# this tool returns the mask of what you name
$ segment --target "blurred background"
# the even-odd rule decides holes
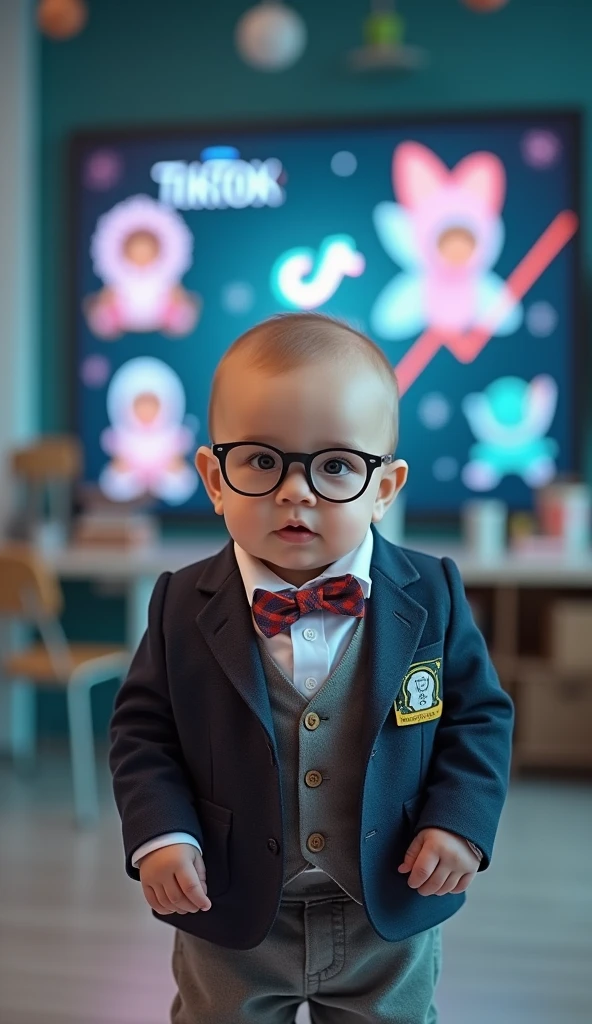
[[[583,1024],[591,1021],[592,893],[587,855],[592,843],[592,710],[591,393],[588,385],[592,238],[587,212],[592,186],[590,34],[592,7],[587,0],[310,0],[210,3],[193,0],[1,0],[0,22],[0,1024],[164,1024],[173,991],[169,962],[173,931],[154,921],[137,885],[127,879],[106,763],[108,720],[117,688],[145,627],[147,602],[157,576],[217,551],[228,541],[191,464],[196,447],[207,442],[207,396],[214,367],[235,336],[274,312],[309,308],[343,317],[377,341],[391,361],[402,389],[400,455],[410,462],[409,484],[380,529],[390,540],[456,559],[499,674],[516,705],[513,776],[492,868],[474,883],[467,905],[445,928],[444,967],[438,995],[442,1024]]]

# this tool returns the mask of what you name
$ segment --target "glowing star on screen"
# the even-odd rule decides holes
[[[359,277],[365,270],[365,257],[357,250],[355,240],[347,235],[332,235],[323,240],[317,252],[309,247],[297,247],[284,252],[275,262],[271,271],[271,288],[277,300],[289,309],[311,310],[320,307],[333,297],[345,277]]]
[[[558,442],[545,436],[555,416],[558,392],[556,381],[550,375],[540,374],[529,383],[517,377],[505,377],[495,380],[481,393],[468,394],[461,404],[469,425],[478,442],[471,447],[469,453],[470,461],[463,467],[462,478],[466,486],[474,491],[488,491],[496,487],[505,475],[517,474],[531,487],[542,487],[555,477],[557,470],[555,459],[559,450]]]
[[[125,502],[148,496],[159,499],[171,505],[180,505],[190,498],[198,486],[197,473],[185,460],[185,456],[195,448],[195,431],[189,428],[184,420],[186,403],[184,389],[178,376],[167,364],[155,358],[140,357],[127,361],[114,374],[107,392],[107,411],[111,426],[102,431],[100,441],[101,447],[111,458],[99,477],[100,490],[112,501]]]
[[[385,250],[403,270],[377,296],[371,315],[372,328],[385,340],[405,340],[430,327],[460,333],[487,319],[490,311],[504,296],[506,285],[492,270],[503,249],[505,234],[501,213],[505,196],[505,172],[502,162],[493,153],[477,152],[468,155],[450,171],[432,150],[416,142],[404,142],[394,150],[392,171],[393,187],[398,203],[382,202],[375,208],[373,216],[376,231]],[[508,291],[504,315],[497,319],[494,334],[511,335],[521,326],[522,308]]]
[[[113,340],[128,332],[149,332],[158,331],[170,336],[185,336],[192,332],[200,316],[201,299],[185,290],[179,282],[192,265],[193,235],[179,214],[146,195],[135,195],[119,203],[100,217],[91,241],[91,251],[94,273],[105,282],[101,291],[85,298],[83,307],[89,328],[97,336],[105,340]]]

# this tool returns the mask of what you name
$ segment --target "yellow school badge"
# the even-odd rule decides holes
[[[442,714],[441,685],[440,679],[441,659],[412,664],[403,682],[401,689],[394,702],[394,708],[398,725],[404,726],[418,724],[439,718]]]

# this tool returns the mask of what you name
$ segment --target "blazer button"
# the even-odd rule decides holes
[[[279,846],[278,842],[274,839],[270,838],[267,843],[268,850],[274,854],[277,854],[279,851]]]
[[[305,775],[305,782],[308,787],[312,788],[316,788],[321,785],[323,779],[322,775],[319,771],[315,770],[309,770]]]
[[[315,713],[310,713],[306,715],[304,722],[305,726],[309,731],[313,731],[317,729],[320,724],[320,717]]]
[[[319,833],[312,833],[307,840],[307,847],[310,852],[317,853],[323,850],[325,846],[325,839],[323,835]]]

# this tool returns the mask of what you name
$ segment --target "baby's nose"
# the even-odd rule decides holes
[[[293,502],[305,500],[316,500],[314,493],[309,486],[303,466],[298,464],[293,464],[290,468],[284,480],[277,493],[278,500]]]

